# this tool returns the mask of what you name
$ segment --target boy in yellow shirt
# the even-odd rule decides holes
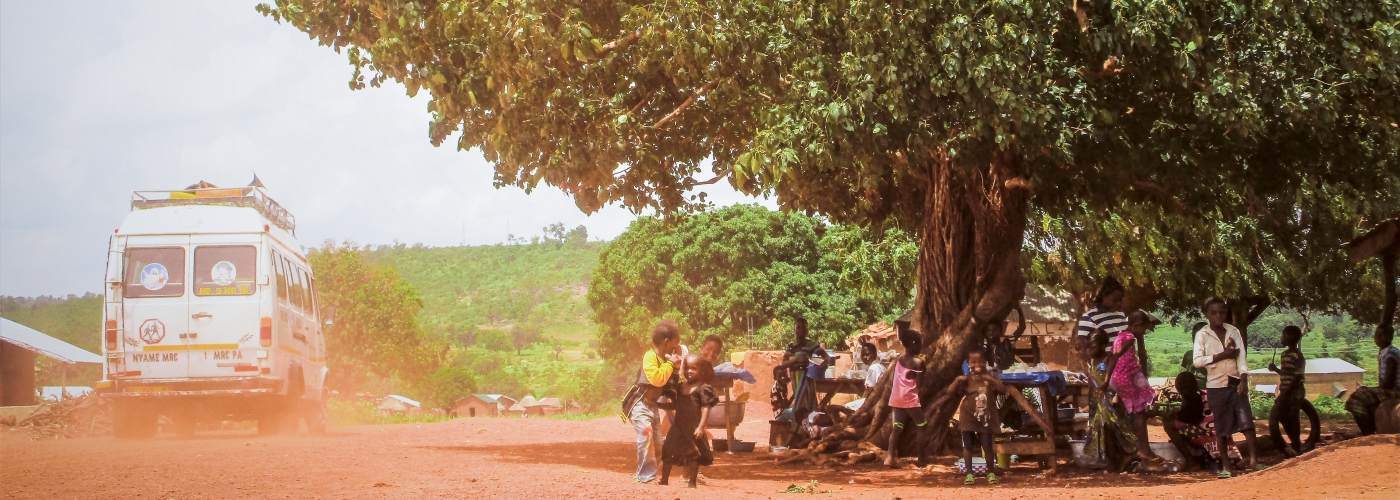
[[[674,320],[664,319],[654,327],[652,335],[653,348],[645,353],[636,383],[640,397],[631,405],[628,416],[637,434],[638,469],[634,478],[635,482],[645,483],[655,480],[657,471],[658,442],[657,435],[660,431],[659,427],[661,414],[657,402],[665,386],[671,382],[680,360],[679,326]]]

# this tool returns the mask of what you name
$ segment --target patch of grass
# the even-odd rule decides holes
[[[611,401],[608,405],[614,408],[613,410],[606,410],[590,413],[568,414],[558,414],[545,417],[558,420],[581,421],[592,420],[602,418],[620,418],[620,401]]]
[[[327,411],[328,423],[333,426],[385,424],[428,423],[444,421],[449,418],[424,413],[416,415],[398,414],[386,414],[378,410],[374,401],[349,401],[333,399],[327,402]]]

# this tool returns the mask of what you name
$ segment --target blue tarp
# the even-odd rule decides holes
[[[1046,372],[1012,373],[1004,373],[1000,374],[1000,379],[1006,383],[1028,385],[1048,384],[1051,395],[1057,396],[1065,391],[1066,387],[1066,380],[1062,371],[1050,371]]]
[[[737,379],[751,384],[756,383],[756,379],[749,371],[735,367],[732,362],[727,362],[715,367],[714,368],[714,375],[716,379]]]

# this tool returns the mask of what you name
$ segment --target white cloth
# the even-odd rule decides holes
[[[1241,334],[1238,329],[1229,324],[1223,324],[1226,333],[1224,341],[1207,325],[1196,334],[1193,346],[1193,363],[1195,367],[1205,367],[1207,371],[1207,388],[1223,388],[1228,386],[1229,377],[1241,378],[1248,370],[1245,345]],[[1239,349],[1238,357],[1234,359],[1223,359],[1217,362],[1212,362],[1214,357],[1225,350],[1225,346],[1230,340],[1234,340],[1234,346]]]
[[[878,382],[880,378],[886,370],[886,367],[881,363],[878,362],[868,367],[865,379],[864,386],[868,388],[874,387]]]

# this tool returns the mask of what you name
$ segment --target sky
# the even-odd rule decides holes
[[[493,188],[491,168],[478,152],[433,147],[428,140],[427,93],[411,99],[398,84],[352,92],[347,85],[351,71],[345,56],[255,12],[256,2],[51,2],[3,0],[0,4],[0,294],[21,296],[78,294],[100,290],[109,238],[128,212],[132,190],[178,189],[202,179],[219,186],[245,186],[256,172],[274,198],[297,217],[300,243],[317,247],[329,238],[367,244],[482,245],[506,242],[508,234],[529,238],[553,222],[587,226],[591,239],[612,239],[637,216],[616,205],[587,216],[560,190],[544,186],[528,194],[516,187]],[[704,189],[718,206],[756,202],[775,208],[773,200],[748,198],[721,183]]]

